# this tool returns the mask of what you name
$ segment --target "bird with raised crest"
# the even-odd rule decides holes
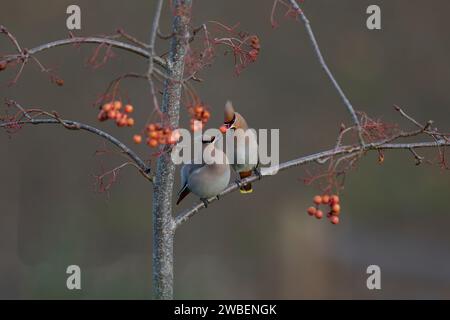
[[[233,159],[230,159],[232,168],[239,174],[241,180],[251,176],[253,172],[260,176],[261,176],[258,166],[259,165],[257,136],[254,130],[249,128],[246,120],[240,113],[236,112],[231,101],[227,101],[225,106],[224,115],[224,125],[227,130],[233,130],[233,137],[237,141],[233,147]],[[250,193],[253,191],[251,183],[241,184],[239,179],[237,182],[240,188],[240,193]]]
[[[203,137],[202,142],[209,150],[205,154],[203,161],[199,164],[186,164],[181,167],[181,189],[178,195],[177,205],[190,193],[192,193],[199,197],[206,207],[208,204],[208,199],[218,196],[228,186],[230,179],[230,168],[228,159],[225,153],[220,149],[215,146],[216,137]]]

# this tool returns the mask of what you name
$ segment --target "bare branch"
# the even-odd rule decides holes
[[[141,41],[135,37],[130,35],[131,34],[126,33],[123,29],[118,29],[117,31],[119,35],[127,40],[140,46],[144,48],[149,49],[149,45]]]
[[[167,34],[163,34],[160,29],[159,27],[157,33],[157,34],[160,39],[166,40],[171,39],[174,35],[175,37],[175,33],[171,32],[173,33]]]
[[[152,57],[156,56],[155,44],[158,31],[160,18],[163,4],[164,0],[158,0],[153,20],[151,32],[150,37],[150,42],[149,47],[150,53],[149,64],[148,68],[147,75],[148,80],[153,101],[154,108],[159,111],[160,110],[158,100],[156,95],[156,91],[152,76],[154,69],[154,61]]]
[[[413,149],[409,149],[410,151],[413,155],[416,160],[416,165],[418,165],[422,164],[422,163],[424,159],[425,158],[421,156]]]
[[[301,18],[306,28],[309,37],[320,64],[326,73],[328,77],[337,91],[347,109],[351,116],[354,123],[357,128],[359,141],[361,145],[365,144],[363,137],[362,129],[358,118],[354,108],[335,78],[326,63],[314,34],[311,26],[309,21],[304,13],[299,6],[296,0],[289,0],[293,8],[296,12]]]
[[[155,43],[159,28],[159,23],[163,4],[164,0],[158,0],[156,7],[156,9],[153,20],[151,32],[150,39],[149,47],[151,56],[152,55],[153,57],[155,53]]]
[[[432,148],[450,146],[450,142],[445,139],[442,139],[437,141],[429,142],[403,143],[394,143],[396,144],[378,142],[367,144],[364,146],[344,146],[332,149],[311,155],[306,156],[289,161],[273,167],[266,168],[262,168],[261,173],[263,177],[274,175],[281,171],[285,170],[312,162],[316,162],[340,155],[348,155],[361,153],[369,151],[390,149],[411,150],[426,148]],[[175,217],[175,226],[178,227],[195,215],[202,209],[206,207],[203,202],[198,202],[193,207],[182,212]],[[238,184],[230,184],[218,197],[222,197],[239,189]],[[252,176],[242,180],[240,184],[253,183],[260,180],[260,177],[256,176]],[[218,199],[217,198],[212,198],[207,201],[212,202]]]
[[[73,38],[64,39],[51,42],[47,43],[25,51],[19,54],[10,55],[3,57],[4,61],[9,62],[14,61],[18,59],[22,59],[30,55],[34,55],[40,52],[53,48],[66,45],[77,44],[93,43],[100,44],[105,44],[134,53],[145,58],[149,59],[151,55],[148,51],[142,48],[123,42],[106,38],[98,37],[71,37]],[[164,68],[166,68],[166,61],[158,56],[153,56],[154,62]]]
[[[22,49],[17,40],[3,25],[0,25],[0,33],[4,33],[9,39],[13,44],[20,55],[23,52]]]
[[[70,120],[64,120],[60,119],[55,116],[51,118],[47,119],[39,119],[35,118],[29,119],[29,115],[25,113],[27,120],[23,120],[6,122],[0,123],[0,128],[14,127],[18,125],[29,124],[37,125],[42,124],[60,124],[67,129],[74,130],[82,130],[87,131],[101,137],[105,139],[117,147],[125,154],[134,162],[141,173],[148,179],[152,182],[152,177],[149,175],[150,171],[150,167],[133,151],[123,143],[116,138],[105,132],[89,125],[74,121]]]

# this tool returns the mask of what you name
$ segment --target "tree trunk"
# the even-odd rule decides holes
[[[156,174],[154,182],[153,195],[152,221],[153,225],[153,279],[154,297],[157,299],[173,299],[173,265],[174,221],[172,215],[172,199],[175,169],[175,166],[171,160],[170,154],[164,154],[158,157],[156,168]],[[191,0],[178,0],[173,2],[175,9],[171,8],[175,13],[172,26],[174,36],[171,41],[168,66],[170,79],[165,81],[161,110],[172,128],[177,128],[179,123],[179,118],[180,102],[182,91],[182,82],[184,71],[184,63],[187,45],[189,38],[188,24],[190,19],[190,14]]]

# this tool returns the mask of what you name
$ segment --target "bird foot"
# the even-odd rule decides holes
[[[235,182],[238,188],[240,189],[243,185],[240,179],[236,179]]]
[[[203,203],[206,209],[208,207],[209,203],[208,199],[202,198],[199,199],[203,202]]]
[[[258,176],[258,179],[261,180],[263,176],[260,169],[257,167],[256,166],[253,170],[253,173]]]

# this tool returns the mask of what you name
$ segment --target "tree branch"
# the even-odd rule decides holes
[[[147,59],[151,57],[151,54],[146,50],[142,48],[123,42],[106,38],[98,37],[74,37],[72,38],[64,39],[51,42],[38,46],[28,50],[22,50],[26,51],[18,54],[3,56],[4,61],[9,62],[26,57],[30,55],[34,55],[41,52],[53,48],[73,44],[92,43],[101,44],[105,44],[134,53]],[[164,68],[166,68],[166,61],[160,57],[154,55],[153,58],[154,62]]]
[[[282,163],[276,166],[261,169],[262,178],[263,177],[275,175],[279,172],[285,170],[312,162],[319,162],[322,160],[341,155],[347,155],[367,152],[368,151],[392,149],[413,150],[417,149],[450,146],[450,140],[444,139],[440,140],[431,142],[403,143],[392,143],[376,142],[364,145],[365,146],[344,146],[306,156]],[[201,209],[205,208],[204,203],[200,201],[191,208],[184,211],[177,215],[175,219],[175,225],[178,227],[198,213]],[[222,197],[239,189],[238,184],[230,184],[218,197]],[[244,184],[260,180],[260,177],[256,176],[252,176],[242,180],[241,183]],[[207,201],[212,202],[218,199],[217,198],[212,198]]]
[[[354,124],[357,128],[359,141],[361,145],[365,144],[363,136],[363,132],[357,115],[354,108],[335,78],[329,68],[321,52],[320,48],[313,32],[312,28],[308,19],[304,13],[299,6],[296,0],[289,0],[296,13],[300,16],[306,28],[309,37],[316,55],[318,59],[320,64],[326,73],[328,77],[337,91],[347,109],[350,114]]]
[[[150,41],[149,48],[150,52],[149,65],[147,73],[147,77],[149,84],[152,97],[154,106],[156,110],[160,110],[157,97],[156,95],[156,91],[152,76],[154,69],[154,60],[151,58],[156,56],[155,44],[158,30],[159,28],[159,23],[163,4],[164,0],[158,0],[152,26],[150,37]]]
[[[141,173],[148,179],[152,182],[152,177],[149,175],[150,171],[150,167],[133,151],[129,148],[123,143],[114,137],[107,133],[101,130],[86,124],[70,120],[65,120],[53,118],[54,119],[43,119],[29,118],[27,117],[28,120],[23,120],[0,123],[0,128],[4,128],[15,127],[18,125],[29,124],[37,125],[42,124],[57,124],[61,125],[67,129],[74,130],[82,130],[87,131],[101,137],[117,147],[125,154],[134,162]]]

